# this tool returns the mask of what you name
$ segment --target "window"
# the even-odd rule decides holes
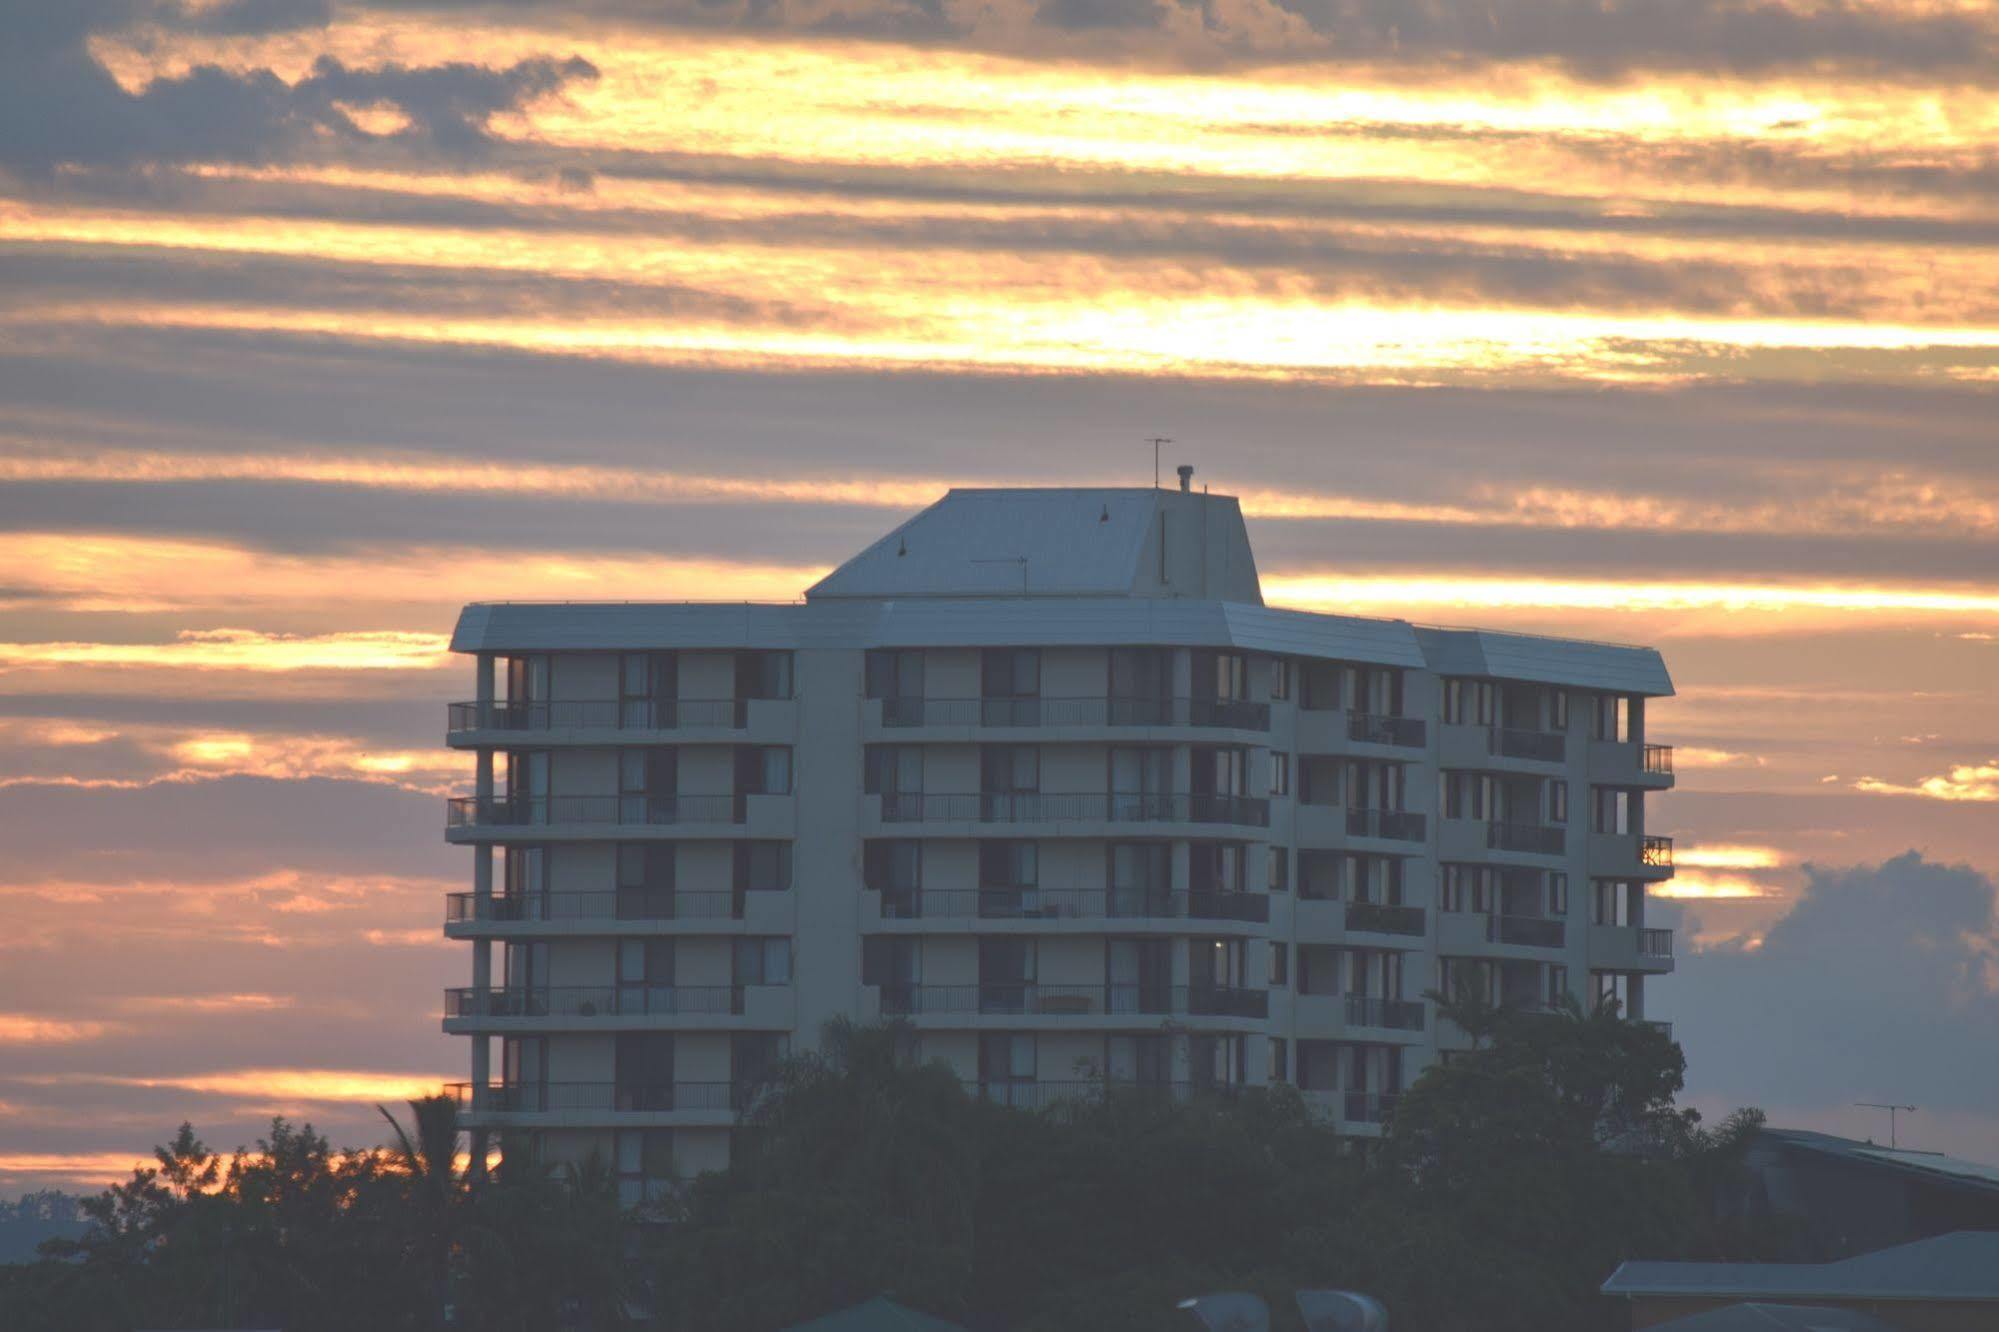
[[[793,659],[790,651],[743,651],[736,654],[736,691],[738,699],[788,699],[793,697]]]
[[[1036,1081],[1037,1041],[1032,1033],[982,1033],[979,1042],[979,1080],[990,1095],[1007,1104],[1016,1104],[1015,1096],[1022,1107],[1031,1105],[1030,1094],[1014,1090],[1018,1084],[1032,1085]]]
[[[535,655],[506,658],[505,682],[506,702],[518,708],[546,702],[548,698],[549,658],[544,655]]]
[[[1486,680],[1448,678],[1443,681],[1442,719],[1449,724],[1491,725],[1495,722],[1496,692],[1493,682]]]
[[[1566,966],[1550,964],[1546,969],[1546,991],[1544,1002],[1547,1007],[1553,1008],[1559,1006],[1568,993],[1568,979]]]
[[[917,745],[867,745],[864,751],[864,789],[867,794],[886,795],[914,795],[922,792],[923,752]]]
[[[1269,1082],[1284,1082],[1289,1080],[1288,1043],[1285,1038],[1271,1038],[1269,1044]]]
[[[789,1036],[779,1032],[740,1032],[731,1034],[730,1055],[732,1080],[740,1088],[756,1087],[763,1083],[789,1055]]]
[[[1270,944],[1269,975],[1269,984],[1271,988],[1284,988],[1288,983],[1288,944],[1274,941]]]
[[[792,886],[793,855],[791,842],[776,840],[745,840],[734,843],[734,883],[741,891],[785,891]]]
[[[1605,787],[1593,787],[1593,832],[1610,834],[1624,834],[1633,831],[1633,794],[1624,790]]]
[[[923,697],[924,655],[920,650],[875,649],[867,652],[865,659],[865,692],[868,699],[910,699]]]
[[[1480,820],[1494,817],[1498,808],[1498,787],[1496,779],[1487,774],[1461,770],[1442,770],[1440,774],[1440,804],[1445,818]]]
[[[678,691],[678,655],[671,652],[623,654],[620,666],[620,695],[618,725],[626,727],[662,727],[675,725],[674,704]]]
[[[1108,869],[1111,914],[1117,916],[1148,915],[1165,907],[1171,887],[1170,846],[1160,842],[1124,842],[1111,845]]]
[[[1194,697],[1221,700],[1241,700],[1248,696],[1248,671],[1246,658],[1240,653],[1197,650],[1192,653],[1192,684]]]
[[[1622,695],[1596,695],[1592,712],[1592,735],[1594,739],[1622,742],[1630,738],[1631,701]]]
[[[1400,716],[1402,709],[1402,671],[1391,667],[1345,666],[1343,670],[1345,694],[1349,711],[1380,716]]]
[[[869,890],[900,895],[913,894],[921,888],[922,842],[914,839],[873,839],[866,842],[864,848],[864,885]]]
[[[1267,889],[1272,893],[1288,892],[1290,873],[1290,852],[1288,848],[1273,846],[1268,851]]]
[[[992,699],[1031,698],[1040,696],[1040,654],[1037,648],[990,648],[983,651],[981,661],[982,697]]]
[[[624,1207],[635,1207],[662,1202],[670,1196],[674,1178],[673,1130],[668,1129],[643,1129],[639,1130],[619,1130],[616,1135],[616,1149],[619,1202]]]
[[[1568,878],[1566,872],[1552,871],[1547,874],[1546,893],[1546,914],[1551,917],[1566,918],[1569,910]]]
[[[788,746],[738,746],[735,752],[735,782],[737,795],[762,794],[778,795],[789,794],[792,788],[791,751]]]
[[[1564,780],[1551,780],[1548,784],[1548,821],[1552,824],[1566,824],[1568,820],[1568,783]]]
[[[1271,751],[1271,770],[1269,793],[1271,797],[1286,796],[1290,793],[1292,756],[1287,752]]]
[[[1039,746],[1027,744],[987,744],[980,748],[981,791],[988,794],[1018,794],[1033,793],[1039,791]]]
[[[1630,980],[1627,974],[1612,972],[1591,972],[1591,1002],[1593,1007],[1601,1007],[1608,1003],[1614,1003],[1621,1014],[1629,1016]]]
[[[1026,888],[1038,885],[1038,843],[1031,841],[1003,840],[984,840],[979,843],[979,885],[983,888]]]
[[[1291,698],[1293,690],[1293,664],[1290,659],[1283,657],[1273,657],[1270,663],[1270,696],[1272,700],[1287,700]]]
[[[1448,912],[1490,913],[1493,908],[1497,876],[1494,867],[1474,864],[1448,863],[1442,865],[1441,910]]]
[[[620,815],[623,821],[641,823],[671,818],[675,809],[677,788],[677,750],[671,747],[632,748],[619,751],[620,775]]]
[[[761,938],[752,937],[733,940],[733,978],[735,986],[788,985],[791,979],[790,939],[778,937]]]
[[[619,919],[664,919],[675,915],[676,845],[670,842],[620,843],[616,849],[616,914]]]
[[[1592,923],[1600,925],[1629,926],[1639,923],[1635,902],[1639,900],[1640,886],[1627,881],[1592,880]]]
[[[887,988],[913,986],[921,981],[920,939],[907,937],[874,935],[863,938],[862,967],[862,984]]]
[[[1549,697],[1549,729],[1558,732],[1566,732],[1569,726],[1570,704],[1570,695],[1566,690],[1550,690]]]
[[[1189,890],[1196,895],[1240,892],[1245,890],[1247,849],[1242,843],[1195,842],[1189,844]]]

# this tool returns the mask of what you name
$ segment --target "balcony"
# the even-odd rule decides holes
[[[888,792],[880,795],[882,823],[950,822],[996,824],[1059,823],[1170,823],[1225,824],[1267,828],[1269,821],[1269,801],[1256,797],[1199,793],[1051,793],[1047,792],[939,793]]]
[[[1066,1017],[1186,1016],[1261,1019],[1267,1017],[1268,991],[1220,986],[1179,986],[1114,983],[1106,984],[1043,984],[1032,982],[984,982],[964,985],[889,984],[880,987],[880,1011],[883,1016],[980,1015]]]
[[[981,698],[888,698],[880,700],[883,729],[938,727],[987,729],[1048,728],[1191,727],[1267,732],[1271,726],[1268,703],[1213,698],[1063,697],[1034,696]]]
[[[1163,892],[1053,889],[1023,886],[959,890],[881,890],[881,912],[883,919],[1010,920],[1087,920],[1174,919],[1266,923],[1269,918],[1269,896],[1262,893]]]
[[[1590,927],[1589,942],[1589,965],[1594,970],[1634,973],[1664,973],[1673,970],[1673,930],[1597,924]]]
[[[512,828],[569,824],[639,826],[693,823],[743,823],[748,795],[716,794],[685,795],[590,795],[504,798],[482,802],[475,797],[451,797],[447,802],[447,829]]]
[[[1387,1092],[1348,1091],[1342,1094],[1341,1118],[1349,1123],[1380,1125],[1386,1124],[1400,1093]]]
[[[1674,875],[1673,843],[1670,837],[1599,832],[1591,835],[1589,849],[1589,871],[1592,877],[1660,882]]]
[[[1488,751],[1491,756],[1547,763],[1563,763],[1566,757],[1566,736],[1562,733],[1520,728],[1493,726],[1488,729]]]
[[[1495,914],[1487,917],[1488,942],[1530,947],[1559,949],[1566,945],[1566,923],[1562,918]]]
[[[1645,774],[1672,776],[1674,772],[1673,755],[1673,747],[1669,745],[1645,744],[1643,748],[1641,769]]]
[[[1350,1027],[1366,1027],[1418,1032],[1424,1030],[1426,1010],[1422,1002],[1348,993],[1345,997],[1345,1022]]]
[[[484,933],[480,927],[493,926],[498,934],[533,935],[543,933],[586,934],[592,927],[631,926],[634,930],[652,923],[678,923],[730,932],[728,926],[741,925],[748,932],[791,933],[795,917],[795,901],[787,891],[682,891],[642,888],[619,891],[548,892],[517,895],[500,894],[481,899],[471,892],[446,895],[446,931],[456,937]],[[610,934],[634,931],[610,928]]]
[[[1418,937],[1426,934],[1427,914],[1423,907],[1361,902],[1345,903],[1344,918],[1344,931]]]
[[[1040,1110],[1059,1104],[1118,1097],[1151,1097],[1183,1103],[1205,1096],[1223,1097],[1237,1094],[1242,1088],[1234,1084],[1194,1081],[1146,1081],[1099,1078],[1091,1080],[1046,1081],[961,1079],[967,1093],[976,1098],[1019,1109]]]
[[[1657,1032],[1670,1041],[1673,1037],[1673,1027],[1670,1022],[1664,1021],[1641,1019],[1635,1019],[1638,1025]]]
[[[1346,812],[1346,832],[1349,837],[1367,837],[1387,840],[1420,842],[1425,839],[1427,831],[1427,817],[1422,813],[1397,810],[1358,808],[1349,808]]]
[[[1423,748],[1427,741],[1427,725],[1423,719],[1355,712],[1349,712],[1347,722],[1347,736],[1349,740],[1358,743],[1408,748]]]
[[[742,730],[748,728],[751,703],[775,700],[725,699],[601,699],[522,702],[455,702],[447,707],[447,735],[455,737],[481,731],[533,733],[564,730],[637,731],[667,731],[687,729]]]
[[[1659,790],[1669,789],[1675,784],[1673,747],[1668,745],[1640,744],[1627,741],[1591,740],[1589,751],[1590,777],[1599,784],[1616,787]]]
[[[1562,826],[1499,821],[1487,823],[1486,847],[1491,850],[1528,854],[1558,856],[1566,853],[1566,828]]]
[[[583,1018],[667,1015],[741,1015],[745,1010],[745,986],[695,986],[636,984],[607,986],[520,987],[461,987],[445,990],[445,1019],[490,1018]]]
[[[741,1109],[742,1089],[730,1082],[682,1082],[643,1084],[595,1081],[591,1082],[552,1082],[478,1087],[469,1083],[447,1084],[446,1094],[453,1096],[462,1111],[505,1116],[663,1114],[679,1112],[726,1113]]]

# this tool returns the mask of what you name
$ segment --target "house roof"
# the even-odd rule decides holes
[[[1759,1135],[1789,1148],[1825,1155],[1868,1168],[1878,1168],[1915,1176],[1943,1185],[1999,1194],[1999,1166],[1966,1160],[1935,1152],[1896,1149],[1806,1130],[1763,1129]]]
[[[791,1326],[784,1332],[968,1332],[959,1325],[904,1307],[883,1296],[877,1296],[860,1304]]]
[[[1896,1332],[1891,1326],[1873,1315],[1861,1311],[1802,1305],[1781,1305],[1762,1303],[1739,1303],[1652,1325],[1651,1332]]]
[[[1827,1263],[1624,1262],[1603,1285],[1603,1293],[1616,1296],[1766,1299],[1827,1299],[1999,1301],[1999,1232],[1959,1231]]]

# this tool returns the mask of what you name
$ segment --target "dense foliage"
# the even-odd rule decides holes
[[[1663,1032],[1604,1013],[1526,1016],[1445,1004],[1477,1047],[1430,1071],[1401,1098],[1386,1136],[1373,1142],[1336,1136],[1290,1088],[1177,1099],[1128,1088],[1032,1114],[968,1096],[950,1070],[909,1059],[907,1033],[893,1028],[830,1027],[818,1053],[785,1063],[754,1100],[730,1169],[693,1182],[670,1225],[621,1226],[607,1177],[594,1166],[549,1177],[468,1179],[451,1164],[459,1133],[448,1101],[419,1102],[390,1150],[333,1154],[322,1138],[279,1122],[255,1151],[223,1161],[184,1130],[152,1167],[87,1205],[91,1230],[38,1264],[0,1270],[0,1326],[23,1329],[176,1326],[595,1328],[632,1315],[680,1332],[771,1330],[882,1293],[977,1328],[1109,1332],[1175,1326],[1174,1301],[1209,1289],[1261,1290],[1283,1321],[1298,1287],[1345,1286],[1384,1298],[1400,1332],[1494,1332],[1622,1326],[1596,1289],[1623,1257],[1762,1257],[1765,1237],[1713,1219],[1758,1117],[1746,1111],[1711,1133],[1674,1105],[1684,1061]]]

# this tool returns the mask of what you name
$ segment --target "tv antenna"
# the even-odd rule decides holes
[[[1897,1149],[1897,1116],[1899,1112],[1914,1112],[1919,1108],[1912,1105],[1861,1102],[1854,1103],[1856,1107],[1883,1110],[1889,1113],[1891,1130],[1891,1150]]]
[[[1152,445],[1154,456],[1154,490],[1160,489],[1159,469],[1160,465],[1160,449],[1162,445],[1175,442],[1169,437],[1152,437],[1144,441]]]

